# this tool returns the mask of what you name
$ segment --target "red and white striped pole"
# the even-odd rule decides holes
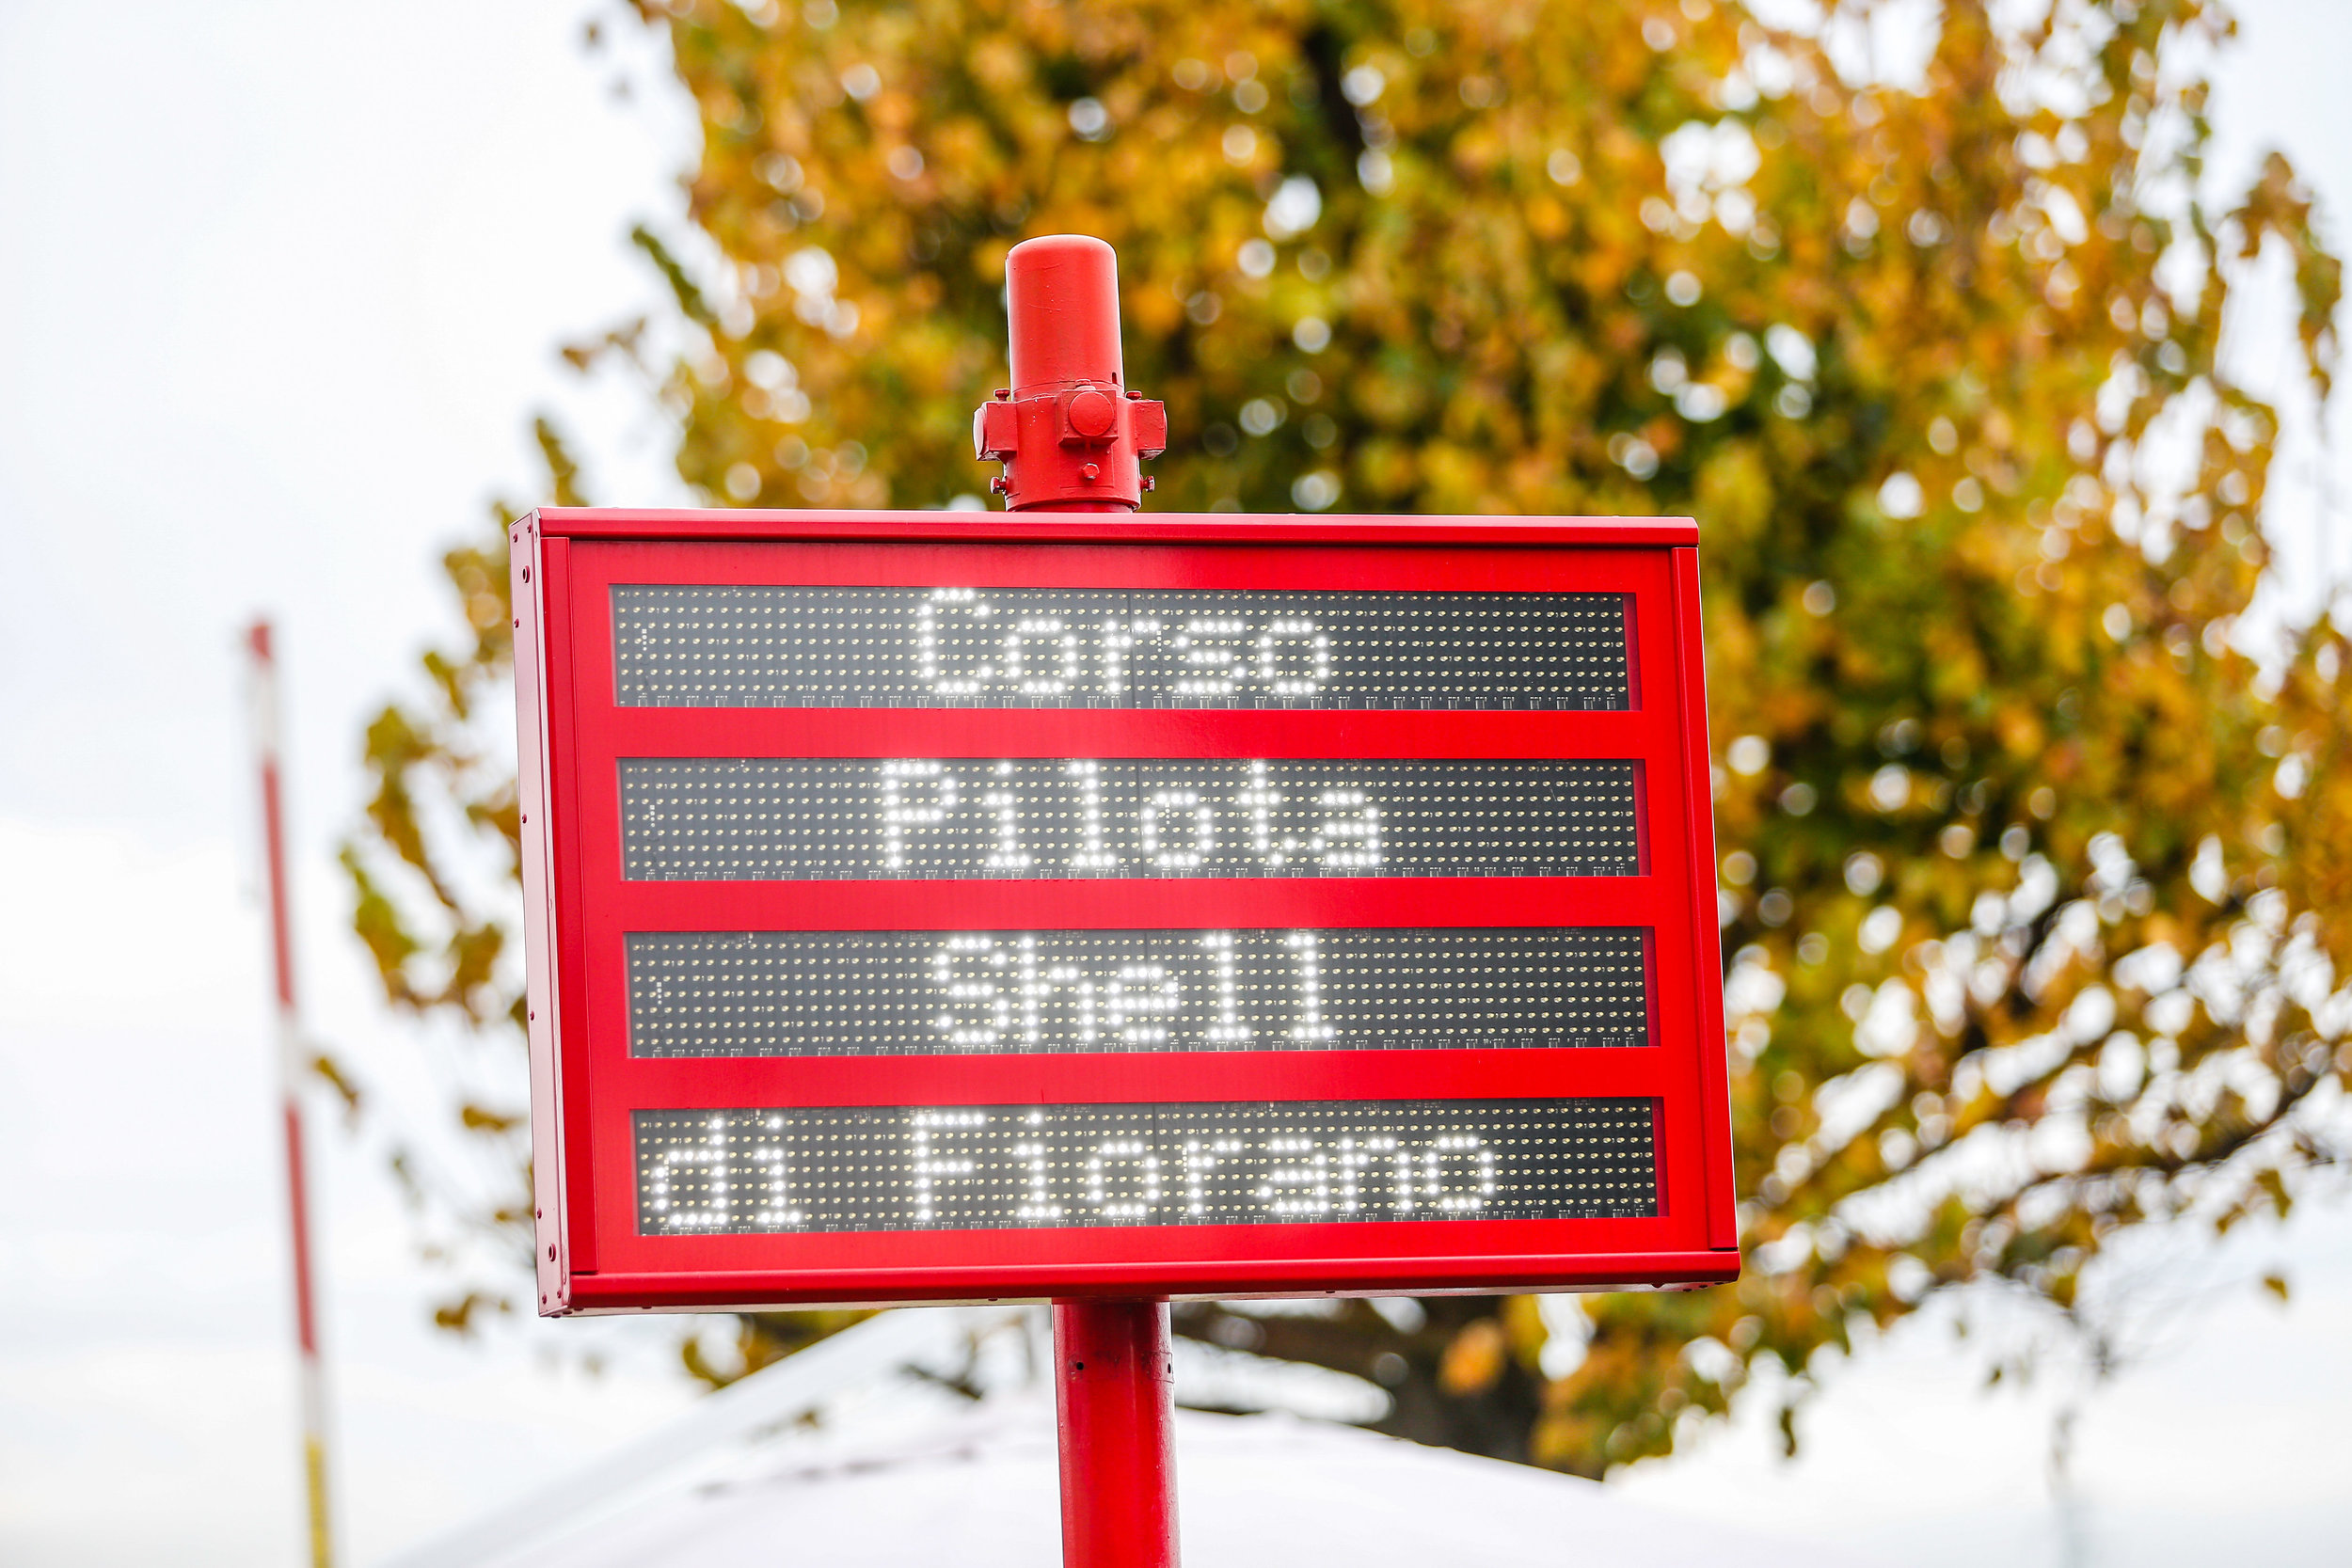
[[[333,1545],[328,1499],[326,1398],[318,1340],[301,1090],[307,1066],[294,990],[291,918],[283,829],[283,805],[278,733],[278,688],[270,623],[257,619],[248,631],[252,725],[260,779],[275,991],[275,1011],[291,1230],[310,1550],[312,1568],[332,1568]]]

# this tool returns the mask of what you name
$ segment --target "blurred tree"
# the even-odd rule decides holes
[[[1819,1355],[1962,1283],[1997,1278],[2069,1313],[2088,1264],[2132,1225],[2185,1214],[2217,1227],[2286,1207],[2311,1171],[2343,1153],[2324,1118],[2352,1065],[2336,978],[2352,950],[2352,678],[2343,635],[2325,619],[2259,663],[2237,632],[2268,559],[2261,522],[2279,415],[2227,373],[2218,341],[2244,263],[2275,247],[2290,260],[2307,374],[2328,396],[2340,276],[2289,166],[2274,155],[2241,201],[2212,206],[2201,187],[2208,65],[2231,24],[2204,0],[2061,0],[2047,8],[1950,0],[1907,65],[1880,65],[1912,42],[1861,4],[1833,6],[1815,33],[1774,31],[1726,0],[676,0],[641,12],[667,34],[705,129],[689,250],[636,233],[674,291],[675,362],[652,355],[640,324],[570,354],[634,357],[677,421],[679,472],[714,502],[933,505],[984,487],[967,442],[971,411],[1003,377],[1002,257],[1025,233],[1082,230],[1120,249],[1131,383],[1167,400],[1178,445],[1159,468],[1168,509],[1692,514],[1702,521],[1733,1081],[1748,1273],[1735,1288],[1588,1300],[1581,1356],[1542,1354],[1564,1320],[1528,1301],[1442,1300],[1299,1317],[1187,1307],[1185,1332],[1368,1376],[1392,1391],[1391,1431],[1585,1472],[1671,1449],[1683,1412],[1723,1412],[1755,1365],[1778,1362],[1785,1433]],[[476,641],[428,662],[430,698],[388,709],[368,735],[380,790],[349,856],[366,937],[395,1003],[512,1031],[516,987],[503,911],[453,890],[469,835],[513,853],[512,784],[468,737],[506,661],[496,542],[449,558]],[[832,1323],[746,1319],[741,1353],[754,1365]],[[572,466],[548,435],[554,497],[573,499]],[[514,1106],[479,1124],[513,1140]]]

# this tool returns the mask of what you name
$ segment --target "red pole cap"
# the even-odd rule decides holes
[[[975,456],[1007,466],[991,487],[1006,497],[1008,510],[1134,511],[1151,483],[1140,474],[1139,460],[1158,456],[1167,445],[1165,407],[1124,388],[1115,251],[1102,240],[1077,234],[1034,238],[1012,248],[1006,259],[1011,385],[976,413],[974,424]]]
[[[1015,398],[1036,391],[1084,383],[1120,384],[1123,379],[1116,254],[1107,242],[1083,235],[1051,235],[1028,240],[1011,248],[1006,261],[1009,303],[1010,378]]]

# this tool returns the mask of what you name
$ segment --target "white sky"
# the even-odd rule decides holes
[[[403,1113],[423,1114],[436,1090],[420,1051],[380,1015],[342,917],[332,846],[358,813],[358,726],[445,626],[437,552],[478,532],[486,496],[532,483],[527,412],[561,398],[594,433],[606,499],[674,499],[657,427],[621,404],[569,388],[551,348],[649,304],[653,289],[622,238],[636,217],[673,217],[691,134],[642,45],[631,104],[576,46],[586,0],[347,8],[258,0],[62,7],[0,0],[0,1560],[14,1564],[295,1562],[299,1522],[260,921],[249,897],[250,798],[238,711],[234,631],[258,608],[278,615],[289,670],[292,811],[310,1018]],[[2046,1483],[2048,1412],[2064,1380],[1989,1398],[1942,1329],[1916,1324],[1842,1370],[1807,1421],[1807,1458],[1772,1460],[1768,1410],[1627,1484],[1646,1498],[1929,1561],[2060,1562],[2069,1529],[2096,1562],[2335,1561],[2352,1510],[2333,1408],[2352,1373],[2352,1216],[2341,1208],[2246,1238],[2204,1272],[2214,1304],[2175,1317],[2157,1354],[2089,1406],[2067,1516]],[[405,1219],[373,1151],[320,1136],[343,1542],[363,1564],[597,1451],[689,1398],[653,1336],[607,1325],[515,1323],[469,1347],[432,1333]],[[2229,170],[2282,142],[2341,214],[2352,209],[2352,132],[2336,78],[2352,50],[2352,8],[2332,0],[2260,0],[2217,103]],[[2314,461],[2304,444],[2280,506],[2294,581],[2312,582]],[[2296,1304],[2265,1306],[2245,1282],[2280,1259],[2296,1265]],[[615,1357],[600,1381],[550,1364],[587,1341]],[[2280,343],[2247,337],[2257,375],[2287,372]]]

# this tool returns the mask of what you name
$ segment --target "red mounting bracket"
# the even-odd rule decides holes
[[[1004,474],[991,483],[1010,511],[1134,512],[1153,482],[1140,473],[1140,461],[1161,455],[1168,444],[1166,406],[1124,387],[1115,253],[1107,244],[1087,236],[1060,235],[1036,238],[1014,247],[1007,257],[1012,382],[974,415],[975,456],[1006,464]]]

